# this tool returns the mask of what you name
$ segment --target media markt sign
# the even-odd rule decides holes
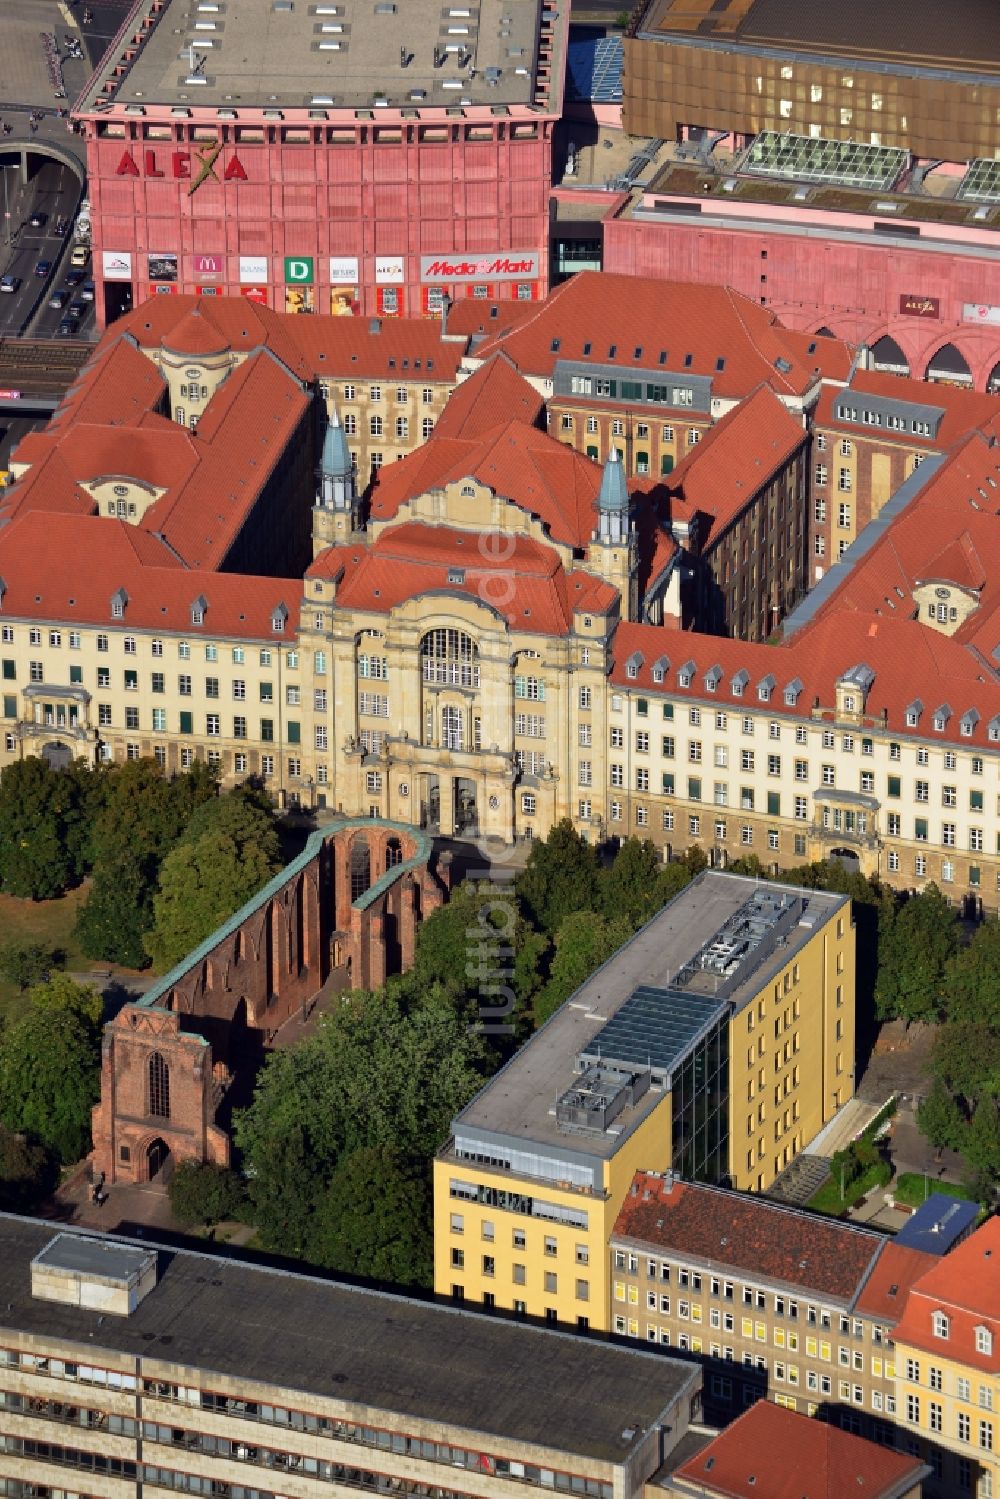
[[[314,285],[314,259],[310,257],[295,257],[285,256],[284,261],[284,275],[285,283],[291,285]]]

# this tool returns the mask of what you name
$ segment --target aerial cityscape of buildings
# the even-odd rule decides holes
[[[106,1012],[84,1174],[95,1188],[160,1197],[175,1165],[241,1169],[240,1119],[264,1062],[348,991],[395,997],[415,969],[423,926],[454,899],[472,858],[518,869],[560,828],[607,863],[627,839],[689,875],[521,1033],[426,1154],[428,1286],[417,1296],[260,1257],[208,1254],[151,1226],[117,1234],[1,1212],[0,1494],[10,1499],[116,1499],[173,1492],[229,1499],[309,1499],[337,1487],[437,1499],[502,1499],[516,1483],[597,1499],[722,1496],[1000,1499],[1000,1238],[994,1191],[931,1194],[900,1230],[808,1210],[781,1187],[822,1142],[872,1141],[898,1105],[895,1090],[850,1126],[876,1020],[870,930],[919,893],[940,891],[965,919],[956,947],[1000,908],[1000,55],[990,0],[828,7],[789,0],[643,0],[616,18],[554,1],[97,0],[85,9],[29,3],[91,39],[83,88],[28,114],[0,139],[7,230],[0,259],[0,580],[0,777],[32,758],[56,771],[147,761],[170,779],[207,764],[223,792],[249,787],[304,832],[289,862],[202,941]],[[886,903],[858,920],[863,881]],[[796,876],[833,862],[840,882]],[[962,1043],[993,1045],[994,1021]]]

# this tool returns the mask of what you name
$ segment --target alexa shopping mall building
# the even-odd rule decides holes
[[[485,0],[473,7],[409,0],[404,3],[244,4],[140,0],[73,111],[86,139],[99,321],[105,325],[151,294],[240,295],[283,311],[408,316],[439,313],[445,296],[534,300],[547,289],[552,130],[560,115],[565,17],[550,0]]]

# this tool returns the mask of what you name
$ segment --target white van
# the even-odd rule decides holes
[[[77,244],[73,249],[70,263],[72,268],[77,269],[85,268],[89,259],[89,250],[87,246],[82,244]]]

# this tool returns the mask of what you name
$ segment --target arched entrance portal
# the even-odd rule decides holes
[[[474,780],[464,777],[456,777],[454,783],[454,828],[457,836],[478,834],[477,786]]]
[[[887,334],[875,341],[871,348],[872,369],[879,371],[909,376],[910,368],[906,357],[898,343]]]
[[[838,862],[850,873],[860,873],[860,858],[856,852],[848,848],[839,848],[831,851],[829,860]]]
[[[1000,393],[1000,361],[998,361],[991,371],[987,379],[987,391],[992,394]]]
[[[971,371],[962,353],[950,342],[939,348],[929,361],[926,370],[927,381],[957,384],[971,387],[973,383]]]
[[[158,1178],[160,1185],[165,1185],[169,1178],[171,1158],[169,1147],[161,1137],[157,1137],[149,1143],[146,1152],[146,1175],[148,1182]]]
[[[42,758],[47,761],[51,768],[55,770],[63,770],[68,769],[72,762],[73,758],[72,752],[67,745],[53,741],[45,744],[42,749]]]

